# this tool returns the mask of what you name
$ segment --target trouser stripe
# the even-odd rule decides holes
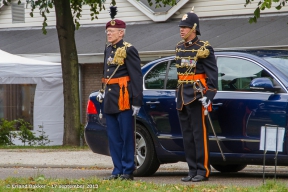
[[[208,156],[209,158],[208,152],[208,148],[207,144],[208,146],[207,137],[207,132],[204,113],[204,109],[202,106],[202,123],[203,131],[204,151],[204,166],[206,170],[206,175],[204,176],[208,177],[210,173],[208,165]]]

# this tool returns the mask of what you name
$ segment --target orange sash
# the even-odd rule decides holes
[[[102,78],[102,83],[109,84],[119,84],[120,90],[118,102],[119,110],[121,110],[121,111],[126,109],[130,109],[129,97],[128,88],[127,90],[128,84],[127,82],[130,81],[130,77],[128,76],[123,76],[125,77],[116,78],[106,79]],[[123,94],[123,85],[124,87],[124,97]]]
[[[205,81],[206,76],[207,78],[206,74],[196,74],[192,75],[193,74],[189,75],[178,75],[178,79],[183,81],[188,80],[195,80],[193,81],[204,79]]]
[[[189,81],[193,81],[200,80],[200,81],[205,88],[205,90],[203,92],[204,95],[208,89],[208,87],[206,83],[206,78],[207,78],[206,74],[196,74],[192,75],[192,74],[190,75],[178,75],[178,79],[183,81],[187,80]],[[212,111],[212,103],[208,106],[208,110],[209,112]]]

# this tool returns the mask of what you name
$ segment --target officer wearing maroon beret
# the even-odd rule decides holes
[[[204,112],[207,110],[211,111],[211,103],[217,91],[218,70],[213,48],[210,45],[208,41],[201,41],[197,35],[200,35],[199,18],[193,11],[184,14],[179,24],[180,30],[180,35],[182,39],[176,46],[176,63],[178,79],[178,87],[176,93],[176,107],[177,109],[182,132],[185,155],[189,170],[188,176],[181,179],[184,182],[193,181],[191,182],[196,182],[208,180],[210,173],[210,168],[208,142],[208,130],[205,125],[205,116]],[[201,94],[201,88],[204,88],[203,91]]]
[[[111,175],[104,179],[109,180],[120,178],[122,180],[133,180],[133,171],[135,170],[134,155],[135,151],[134,132],[134,118],[138,113],[142,104],[143,93],[143,82],[141,68],[141,62],[136,48],[129,43],[123,40],[125,34],[126,26],[125,22],[114,18],[116,14],[115,7],[111,7],[110,13],[112,18],[106,25],[107,40],[109,43],[106,48],[104,54],[104,78],[102,79],[103,89],[97,96],[98,101],[104,100],[104,113],[106,118],[108,139],[109,141],[109,148],[114,166],[114,168]]]

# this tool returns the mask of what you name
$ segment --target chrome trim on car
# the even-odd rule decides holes
[[[221,141],[234,141],[249,142],[260,142],[260,139],[234,139],[228,138],[230,139],[223,137],[219,137],[218,135],[218,140]],[[215,141],[214,140],[216,141],[216,137],[212,136],[213,137],[209,137],[209,140]]]
[[[173,136],[169,134],[163,134],[156,136],[160,139],[181,139],[184,137],[180,136]]]
[[[157,101],[147,101],[146,104],[159,104],[161,102]]]
[[[234,141],[249,142],[260,142],[260,139],[234,139],[228,138],[221,136],[217,136],[218,140],[221,141]],[[173,136],[169,134],[160,134],[162,135],[158,135],[158,139],[183,139],[183,137],[181,136]],[[213,141],[217,139],[216,138],[215,136],[209,136],[209,140]]]

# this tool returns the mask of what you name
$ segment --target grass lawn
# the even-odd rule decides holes
[[[129,192],[140,191],[144,192],[148,191],[165,192],[179,191],[183,192],[187,191],[200,192],[256,192],[287,192],[288,190],[285,184],[277,182],[270,180],[264,185],[257,187],[241,187],[237,186],[213,185],[205,185],[201,184],[201,185],[191,183],[191,185],[171,184],[157,184],[138,181],[122,181],[118,180],[108,181],[101,180],[97,178],[79,179],[74,180],[62,179],[50,179],[46,178],[42,175],[35,178],[8,178],[4,180],[0,180],[0,191],[48,191],[53,191],[55,192],[62,191],[125,191]]]

